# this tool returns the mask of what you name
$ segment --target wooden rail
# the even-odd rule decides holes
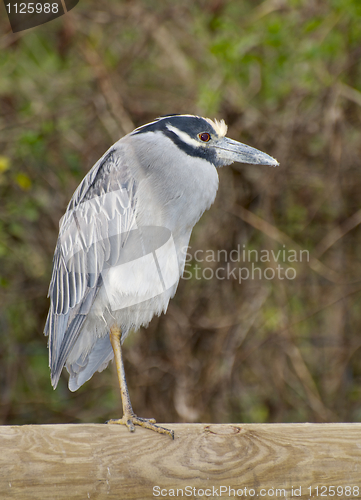
[[[122,425],[76,425],[0,426],[0,499],[68,500],[107,499],[126,500],[131,499],[142,500],[158,498],[255,498],[262,499],[291,498],[314,499],[331,498],[348,499],[361,498],[361,424],[163,424],[175,430],[175,440],[138,427],[133,435]]]

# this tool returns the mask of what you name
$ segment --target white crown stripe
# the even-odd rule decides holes
[[[226,135],[228,128],[224,120],[223,119],[219,121],[216,118],[214,121],[208,118],[205,118],[206,121],[213,127],[216,132],[220,137],[224,137]]]

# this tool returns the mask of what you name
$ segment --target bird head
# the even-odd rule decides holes
[[[192,115],[169,115],[157,119],[153,122],[142,126],[134,130],[131,135],[141,134],[151,132],[161,132],[175,143],[176,146],[190,156],[202,158],[210,162],[216,167],[220,167],[231,164],[235,162],[273,166],[279,165],[276,159],[252,147],[226,137],[227,130],[227,126],[223,120],[219,121]]]

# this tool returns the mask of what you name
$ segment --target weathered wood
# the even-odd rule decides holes
[[[310,487],[313,498],[361,498],[361,424],[227,424],[223,425],[189,424],[163,424],[175,430],[175,440],[141,428],[132,434],[123,426],[107,425],[50,425],[0,426],[0,498],[21,500],[26,499],[47,500],[126,499],[182,498],[181,489],[185,498],[285,498],[311,498]]]

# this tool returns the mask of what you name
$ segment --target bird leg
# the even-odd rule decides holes
[[[121,347],[121,329],[113,325],[110,330],[110,341],[113,349],[121,395],[123,410],[123,417],[120,419],[113,419],[108,421],[109,424],[119,424],[126,425],[131,432],[135,432],[135,424],[152,430],[162,434],[167,434],[174,439],[174,431],[155,425],[156,420],[141,418],[136,416],[132,408],[126,381]]]

